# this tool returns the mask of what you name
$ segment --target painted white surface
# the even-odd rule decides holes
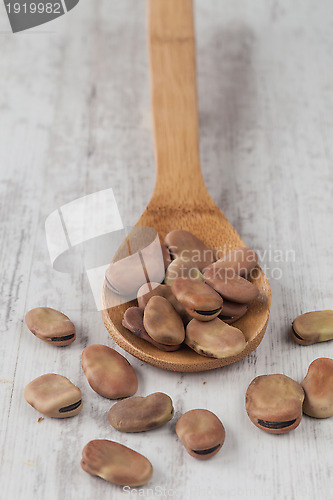
[[[333,124],[332,22],[333,12],[331,0],[315,0],[237,2],[196,0],[199,99],[203,174],[210,193],[249,246],[261,250],[295,251],[295,261],[272,263],[266,257],[266,266],[282,268],[281,280],[270,278],[273,300],[268,330],[260,347],[245,360],[217,371],[198,374],[179,374],[160,371],[125,354],[139,374],[138,396],[161,390],[172,396],[177,414],[170,424],[146,434],[123,435],[109,427],[105,415],[112,404],[91,391],[80,368],[80,353],[87,344],[102,343],[114,346],[104,327],[84,274],[64,275],[51,269],[43,227],[47,216],[61,206],[87,194],[113,187],[124,225],[133,224],[146,205],[154,185],[154,168],[150,116],[144,3],[133,0],[82,1],[68,15],[30,32],[11,35],[2,4],[0,26],[1,51],[0,136],[1,285],[0,401],[1,499],[45,500],[137,497],[190,499],[215,498],[250,499],[332,499],[333,451],[333,419],[319,421],[305,417],[298,429],[288,435],[271,436],[253,427],[244,410],[244,394],[249,383],[256,375],[282,372],[301,382],[312,359],[333,354],[333,342],[301,348],[288,337],[292,319],[300,313],[315,309],[333,308],[332,268]],[[129,493],[83,472],[80,467],[81,449],[93,438],[112,438],[148,456],[155,468],[153,479],[143,491]],[[84,408],[78,417],[61,421],[46,418],[37,424],[39,414],[24,402],[23,389],[30,380],[46,372],[58,372],[68,377],[83,390]],[[188,456],[178,441],[173,426],[181,413],[197,406],[215,411],[224,423],[227,435],[223,450],[211,461],[199,462]],[[63,310],[77,325],[78,339],[72,346],[62,349],[42,343],[28,332],[23,322],[25,311],[43,304]]]

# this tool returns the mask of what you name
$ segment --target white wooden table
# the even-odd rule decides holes
[[[180,374],[161,371],[125,354],[139,374],[138,396],[165,390],[173,399],[176,412],[174,420],[160,429],[144,434],[120,434],[107,424],[106,414],[112,404],[90,390],[80,366],[82,348],[94,342],[115,346],[106,331],[84,274],[62,274],[52,269],[45,241],[44,221],[51,212],[69,201],[112,186],[125,224],[133,224],[146,205],[154,185],[154,167],[150,114],[144,3],[133,0],[102,0],[92,2],[82,1],[69,14],[35,30],[12,35],[1,4],[0,184],[1,235],[0,258],[1,278],[0,411],[1,497],[7,500],[116,499],[131,497],[191,499],[332,499],[333,453],[333,419],[320,421],[305,417],[299,427],[288,435],[273,436],[260,431],[248,420],[243,403],[247,386],[256,375],[282,372],[301,382],[311,361],[320,356],[333,357],[333,342],[303,348],[290,340],[290,326],[294,317],[309,310],[333,308],[332,246],[333,144],[332,2],[311,0],[243,2],[196,0],[197,53],[203,175],[210,193],[248,245],[260,251],[272,252],[264,258],[272,289],[272,309],[267,333],[257,351],[237,364],[211,372],[195,374]],[[80,467],[81,449],[93,438],[114,439],[146,455],[154,465],[154,477],[146,487],[130,493],[83,472]],[[38,423],[39,414],[23,400],[24,386],[34,378],[49,371],[66,375],[83,390],[84,408],[80,416],[62,421],[46,418]],[[222,451],[210,461],[200,462],[189,457],[173,432],[176,420],[183,412],[198,407],[210,409],[220,417],[226,427],[226,441]],[[74,344],[64,349],[44,344],[28,332],[23,321],[26,310],[39,305],[49,305],[67,313],[77,326],[78,338]]]

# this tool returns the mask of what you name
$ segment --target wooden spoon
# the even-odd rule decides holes
[[[199,136],[195,61],[195,44],[192,0],[148,0],[150,71],[151,82],[155,154],[157,174],[155,187],[151,200],[136,225],[153,227],[157,230],[162,241],[167,233],[174,229],[185,229],[202,239],[207,246],[214,249],[223,248],[235,249],[246,245],[207,192],[200,169],[199,146]],[[160,368],[174,371],[191,372],[207,370],[223,366],[239,360],[257,348],[263,337],[266,328],[270,310],[271,296],[269,284],[261,269],[259,275],[254,281],[261,291],[260,296],[250,307],[246,315],[234,324],[242,330],[248,342],[243,352],[236,356],[223,359],[208,358],[199,355],[187,347],[175,352],[163,352],[133,334],[122,326],[123,315],[127,307],[136,305],[136,301],[103,310],[103,317],[106,328],[119,346],[138,358]],[[106,305],[109,291],[104,284],[102,299]]]

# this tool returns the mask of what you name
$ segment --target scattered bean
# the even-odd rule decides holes
[[[182,415],[177,422],[175,430],[179,438],[186,450],[191,456],[201,460],[205,460],[216,454],[223,446],[225,438],[225,430],[223,425],[216,415],[208,410],[202,409],[194,409],[196,410],[191,410]]]
[[[132,397],[119,402],[112,406],[108,414],[109,423],[118,430],[124,432],[139,432],[154,429],[163,425],[173,418],[174,410],[171,398],[167,395],[161,392],[157,392],[145,397]]]
[[[151,479],[153,472],[153,468],[149,460],[137,452],[121,444],[108,440],[97,439],[89,442],[83,449],[82,454],[81,466],[84,471],[101,478],[114,484],[133,487],[144,485]]]
[[[35,336],[48,343],[58,346],[64,346],[73,342],[76,337],[74,324],[69,319],[66,315],[54,309],[47,307],[38,307],[31,310],[26,314],[25,319],[26,324],[29,329]]]
[[[129,362],[123,356],[113,349],[107,346],[94,344],[85,348],[82,353],[82,367],[89,384],[93,390],[102,396],[111,399],[116,399],[131,396],[137,391],[138,386],[138,382],[136,374]]]
[[[325,310],[323,311],[315,311],[306,313],[299,316],[293,321],[292,328],[292,334],[293,338],[298,344],[305,345],[309,345],[314,343],[327,341],[333,339],[333,310]]]
[[[257,377],[252,381],[247,390],[246,395],[246,410],[250,419],[258,428],[274,434],[280,434],[288,432],[294,429],[300,424],[302,416],[302,406],[304,398],[304,392],[302,386],[290,378],[282,374],[272,374]]]
[[[80,389],[73,384],[64,376],[56,374],[46,374],[37,378],[28,384],[24,391],[24,396],[27,402],[34,408],[41,413],[49,417],[60,418],[65,418],[77,415],[82,410],[82,398]]]
[[[305,393],[305,397],[303,405],[303,412],[311,417],[320,418],[325,418],[333,416],[333,359],[329,358],[318,358],[311,363],[308,369],[307,375],[301,383]]]

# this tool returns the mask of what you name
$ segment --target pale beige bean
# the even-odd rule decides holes
[[[223,256],[207,268],[209,270],[213,269],[215,271],[220,270],[220,269],[227,272],[228,276],[233,277],[234,275],[238,275],[243,277],[247,277],[251,276],[256,268],[258,261],[258,257],[256,253],[252,250],[246,247],[243,247],[230,252]]]
[[[43,375],[37,378],[28,384],[24,391],[24,396],[27,402],[34,408],[41,413],[49,417],[60,418],[65,418],[77,415],[82,410],[82,397],[80,389],[64,376],[52,373]]]
[[[301,385],[296,382],[292,379],[282,374],[272,374],[257,377],[252,381],[247,390],[246,395],[246,410],[250,419],[258,428],[270,433],[276,434],[280,434],[288,432],[294,429],[300,424],[302,416],[302,406],[304,398],[304,392]]]
[[[201,271],[215,261],[215,257],[214,252],[210,249],[198,238],[188,231],[182,230],[172,230],[165,238],[165,242],[174,258],[180,257],[184,260],[192,261],[200,271]]]
[[[143,339],[150,343],[159,349],[163,351],[174,351],[180,349],[181,344],[175,345],[165,345],[155,341],[154,339],[150,337],[144,327],[143,320],[144,312],[144,308],[134,307],[130,307],[125,311],[123,320],[122,322],[123,326],[129,330],[138,337]]]
[[[140,286],[147,281],[139,252],[115,262],[112,262],[105,272],[105,281],[108,288],[113,292],[119,295],[126,296],[131,296],[135,294]]]
[[[94,344],[86,347],[82,353],[82,367],[89,384],[93,390],[102,396],[111,399],[116,399],[131,396],[137,391],[138,386],[138,382],[136,374],[129,362],[123,356],[113,349],[107,346]]]
[[[311,363],[306,376],[301,384],[305,393],[305,397],[303,405],[303,412],[311,417],[320,418],[327,418],[333,416],[333,359],[329,358],[318,358]]]
[[[168,345],[178,345],[184,341],[185,335],[184,325],[180,317],[168,300],[160,296],[154,296],[150,298],[144,311],[144,326],[149,336],[153,338],[157,342]]]
[[[210,321],[219,315],[222,309],[223,301],[222,297],[208,285],[200,281],[187,278],[177,278],[172,284],[171,290],[175,297],[192,317],[201,321]]]
[[[220,451],[224,443],[225,437],[225,430],[223,425],[216,415],[208,410],[202,409],[194,409],[196,410],[191,410],[182,415],[177,422],[175,430],[180,440],[189,454],[193,457],[201,460],[205,460],[211,457]]]
[[[185,343],[199,354],[209,357],[218,358],[224,358],[236,355],[243,351],[246,345],[246,341],[242,332],[236,328],[226,324],[218,318],[216,318],[209,322],[202,322],[194,319],[186,326],[186,332]]]
[[[173,418],[174,410],[171,398],[166,394],[158,392],[145,397],[131,397],[119,402],[112,406],[108,414],[108,420],[111,425],[118,430],[124,432],[138,432],[151,430],[163,425]]]
[[[31,310],[26,314],[25,319],[26,325],[33,334],[40,339],[48,343],[58,346],[64,346],[73,342],[76,339],[75,326],[66,315],[54,309],[47,307],[38,307]]]
[[[232,277],[228,277],[224,270],[219,270],[217,271],[210,269],[204,272],[204,276],[205,282],[215,289],[224,299],[234,302],[245,304],[250,303],[258,297],[259,293],[259,289],[251,282],[237,275]]]
[[[149,460],[137,452],[125,446],[113,441],[98,439],[89,442],[83,449],[82,454],[81,466],[84,471],[90,474],[100,477],[105,480],[117,485],[134,487],[144,485],[151,479],[153,472],[153,467]]]
[[[115,293],[123,296],[132,298],[136,297],[138,289],[147,281],[162,282],[165,274],[166,258],[165,250],[163,251],[159,243],[154,242],[142,249],[122,259],[111,263],[107,269],[105,275],[105,282],[109,289]]]
[[[299,316],[293,321],[292,328],[292,335],[294,340],[301,345],[309,345],[314,343],[327,341],[333,339],[333,310],[326,310],[322,311],[315,311],[306,313]]]

